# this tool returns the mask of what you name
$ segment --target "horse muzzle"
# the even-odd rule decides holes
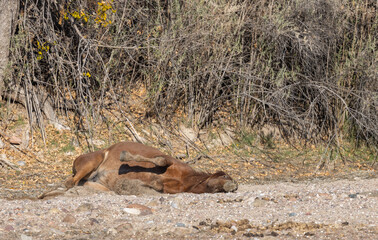
[[[238,184],[234,181],[230,181],[232,180],[228,181],[223,185],[223,188],[226,193],[227,192],[235,192],[238,188]]]

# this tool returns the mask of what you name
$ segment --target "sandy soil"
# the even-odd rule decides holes
[[[26,199],[12,200],[0,199],[0,239],[20,239],[24,240],[39,239],[231,239],[377,239],[378,233],[378,178],[364,179],[357,178],[353,180],[313,180],[299,183],[281,182],[259,185],[241,185],[236,193],[202,194],[148,195],[117,195],[113,193],[101,193],[88,191],[83,187],[75,187],[69,194],[46,200],[34,200]]]

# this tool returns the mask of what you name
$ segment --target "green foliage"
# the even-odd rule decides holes
[[[75,151],[75,147],[71,142],[62,147],[61,151],[65,153],[69,152],[73,152]]]
[[[27,124],[27,123],[24,118],[25,117],[19,116],[18,117],[15,121],[11,126],[10,129],[14,129],[20,126],[22,126],[26,124]]]
[[[239,140],[239,144],[242,146],[254,146],[256,143],[256,135],[255,133],[250,131],[244,131],[246,130],[242,131],[237,135],[241,136],[241,138]]]
[[[260,143],[266,148],[272,149],[275,148],[274,139],[273,134],[272,133],[264,134],[263,131],[260,135]]]

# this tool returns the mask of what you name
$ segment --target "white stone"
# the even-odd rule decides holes
[[[21,240],[31,240],[34,239],[30,236],[26,236],[28,235],[21,234]]]
[[[124,208],[123,211],[129,214],[138,215],[142,212],[138,209],[132,208]]]

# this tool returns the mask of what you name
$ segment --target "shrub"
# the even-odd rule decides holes
[[[324,139],[331,141],[347,136],[375,145],[378,139],[377,94],[378,86],[377,41],[378,23],[376,2],[372,0],[365,1],[329,0],[230,1],[222,0],[211,1],[191,0],[104,1],[86,0],[57,2],[48,0],[44,1],[23,1],[23,14],[14,39],[12,51],[13,74],[10,81],[37,86],[51,93],[58,108],[74,110],[80,119],[97,118],[107,103],[125,104],[124,93],[132,84],[146,84],[149,95],[147,102],[150,109],[148,115],[163,119],[174,114],[178,110],[183,110],[193,124],[201,128],[211,124],[217,119],[226,119],[241,127],[247,126],[258,127],[268,124],[277,126],[285,138],[294,136],[313,141]]]

